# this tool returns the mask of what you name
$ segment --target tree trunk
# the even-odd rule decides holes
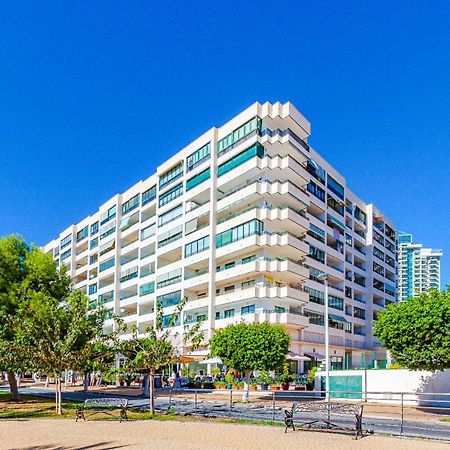
[[[58,415],[62,415],[62,388],[61,373],[57,374],[59,375],[55,375],[55,389],[56,409],[56,414]]]
[[[17,401],[19,398],[19,394],[16,376],[14,372],[10,371],[7,371],[8,382],[10,387],[10,400],[13,401]]]
[[[249,387],[251,370],[246,370],[245,373],[244,390],[242,399],[244,402],[248,402],[249,396]]]
[[[150,369],[149,380],[149,387],[150,407],[150,411],[153,416],[155,413],[155,408],[154,389],[154,385],[155,373],[154,369]]]
[[[50,374],[49,376],[48,372],[46,376],[45,387],[48,388],[49,384],[49,380]]]
[[[89,384],[89,380],[90,376],[89,372],[87,372],[84,374],[83,385],[83,390],[84,392],[88,392]]]

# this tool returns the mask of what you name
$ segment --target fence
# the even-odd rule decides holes
[[[364,403],[363,429],[400,436],[412,436],[446,440],[450,440],[450,393],[381,392],[360,392],[362,400],[342,399],[347,394],[354,394],[354,391],[329,391],[330,402]],[[290,409],[294,401],[324,402],[326,391],[248,391],[248,400],[244,399],[245,391],[241,390],[165,389],[157,392],[157,408],[164,411],[171,410],[181,414],[189,414],[223,418],[233,418],[275,423],[284,421],[284,409]],[[351,419],[336,417],[336,423],[344,425],[351,425]],[[305,414],[305,419],[319,419],[318,413]]]

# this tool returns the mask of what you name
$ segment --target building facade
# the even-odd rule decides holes
[[[400,232],[398,236],[398,290],[399,300],[406,300],[409,298],[418,296],[422,292],[426,292],[432,288],[440,289],[440,259],[443,255],[443,251],[439,249],[423,248],[422,244],[414,243],[412,234]]]
[[[310,124],[291,103],[256,103],[219,128],[212,128],[157,168],[154,174],[104,203],[95,213],[63,231],[58,237],[44,247],[59,263],[67,265],[76,286],[90,296],[93,302],[104,304],[131,326],[135,325],[142,331],[155,324],[155,309],[157,304],[163,308],[165,327],[181,299],[186,299],[185,310],[176,320],[174,333],[184,325],[200,321],[208,339],[216,329],[239,321],[281,323],[291,334],[291,351],[311,358],[307,365],[314,364],[324,356],[324,322],[329,319],[332,364],[335,368],[360,367],[377,358],[378,343],[372,334],[372,322],[378,311],[396,299],[396,226],[373,205],[365,203],[349,190],[344,177],[309,146]],[[320,272],[328,273],[330,315],[324,318],[324,284],[317,279]],[[207,354],[207,346],[192,354],[199,356]],[[106,329],[112,329],[114,323],[110,319]]]

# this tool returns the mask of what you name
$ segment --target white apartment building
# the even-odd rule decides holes
[[[291,333],[291,351],[311,358],[304,368],[322,359],[324,354],[324,285],[316,279],[320,272],[329,274],[329,295],[330,353],[334,367],[358,367],[384,357],[377,354],[378,344],[372,334],[372,320],[385,305],[395,301],[396,271],[396,226],[373,205],[365,203],[349,190],[344,177],[307,144],[311,125],[291,103],[255,103],[219,128],[212,128],[158,167],[154,174],[104,203],[90,216],[62,231],[59,236],[44,247],[44,251],[53,253],[55,259],[68,267],[76,287],[123,318],[127,324],[137,326],[142,331],[155,324],[155,304],[162,304],[165,325],[182,297],[188,301],[174,331],[186,324],[200,321],[208,339],[216,329],[239,321],[280,323]],[[201,359],[208,353],[206,346],[193,354]],[[106,326],[112,329],[111,319]]]
[[[398,236],[398,296],[399,300],[406,300],[409,298],[418,296],[420,293],[425,292],[432,288],[440,289],[440,260],[443,255],[442,249],[423,248],[422,244],[413,243],[413,237],[411,234],[400,232]]]

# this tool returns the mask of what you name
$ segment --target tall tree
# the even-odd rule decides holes
[[[92,354],[96,351],[95,346],[104,339],[108,341],[112,338],[103,334],[103,326],[107,311],[102,308],[90,309],[88,297],[79,291],[73,291],[63,301],[42,292],[34,292],[30,294],[30,299],[24,308],[19,311],[22,325],[20,331],[20,335],[24,344],[31,348],[36,366],[42,371],[55,374],[55,385],[56,413],[62,415],[61,389],[62,374],[65,370],[78,368],[83,366]]]
[[[42,254],[35,246],[28,246],[20,236],[12,235],[0,239],[0,370],[7,372],[10,385],[11,399],[16,400],[18,396],[18,392],[15,373],[32,370],[32,361],[27,353],[28,349],[18,342],[16,338],[16,328],[20,322],[17,315],[19,310],[28,300],[30,292],[42,292],[53,296],[62,297],[67,293],[70,283],[70,279],[66,274],[64,268],[58,269],[51,255]]]
[[[274,370],[281,367],[284,363],[289,346],[290,336],[282,326],[278,325],[273,325],[266,322],[259,324],[247,324],[243,323],[233,324],[218,330],[216,332],[210,341],[210,355],[215,356],[220,358],[226,366],[233,368],[245,373],[245,390],[243,398],[246,402],[248,398],[249,383],[251,371],[256,370]]]
[[[156,372],[176,359],[182,351],[184,346],[188,344],[191,346],[191,350],[197,349],[203,339],[203,333],[200,329],[202,322],[195,323],[192,327],[185,325],[182,332],[173,333],[171,328],[177,326],[179,322],[179,318],[184,308],[186,301],[186,297],[178,305],[175,312],[169,316],[163,318],[163,309],[161,303],[157,303],[155,326],[147,329],[144,334],[144,337],[140,337],[140,333],[137,327],[132,328],[132,337],[129,341],[124,342],[122,352],[127,359],[125,363],[125,368],[140,371],[147,374],[149,381],[149,394],[150,410],[151,414],[155,414],[155,408],[154,385]]]
[[[450,287],[445,291],[431,290],[427,293],[423,293],[419,296],[396,304],[392,303],[383,311],[377,314],[377,320],[374,324],[374,333],[396,361],[402,365],[412,370],[426,370],[435,371],[450,368]]]

